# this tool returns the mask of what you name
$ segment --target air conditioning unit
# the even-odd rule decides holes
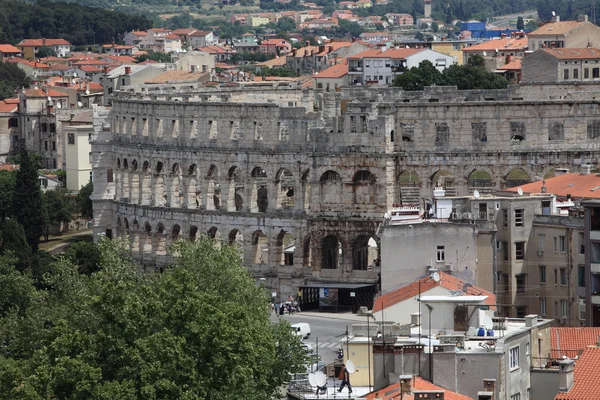
[[[537,250],[537,255],[539,256],[543,256],[544,254],[544,250],[540,249]]]
[[[453,265],[451,264],[445,264],[444,268],[444,272],[452,271],[453,267]]]

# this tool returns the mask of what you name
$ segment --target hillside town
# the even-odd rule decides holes
[[[58,221],[44,234],[56,239],[76,231],[88,232],[93,243],[117,242],[141,272],[161,275],[186,255],[177,243],[209,240],[213,248],[231,247],[272,307],[271,321],[288,320],[297,329],[312,361],[300,372],[290,373],[284,389],[289,399],[581,400],[600,398],[594,383],[600,360],[600,28],[586,14],[564,21],[554,12],[551,20],[514,16],[505,25],[473,20],[443,21],[432,17],[431,0],[424,0],[424,15],[397,13],[370,16],[368,10],[388,0],[341,1],[333,11],[313,3],[300,2],[304,9],[232,14],[227,23],[245,29],[239,37],[224,37],[217,27],[211,30],[159,27],[123,32],[117,41],[81,48],[62,38],[23,38],[20,42],[0,44],[1,65],[19,69],[24,79],[0,103],[0,174],[24,170],[22,153],[39,156],[36,181],[43,193],[61,190],[72,198],[89,187],[92,213]],[[359,34],[332,35],[327,32],[350,26],[368,27]],[[48,249],[58,254],[73,244],[67,241]],[[0,229],[0,264],[4,256]],[[269,29],[287,24],[290,30]],[[290,0],[274,0],[284,7]],[[12,216],[0,214],[5,224]]]

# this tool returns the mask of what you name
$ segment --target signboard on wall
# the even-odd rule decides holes
[[[322,288],[320,288],[320,292],[319,305],[322,306],[337,306],[338,304],[338,289]]]

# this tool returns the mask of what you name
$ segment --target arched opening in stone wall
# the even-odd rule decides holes
[[[555,168],[551,168],[543,175],[543,179],[547,179],[551,178],[555,176]]]
[[[290,233],[284,230],[281,230],[276,239],[277,253],[277,261],[279,265],[286,265],[290,266],[294,265],[294,256],[296,245],[294,236]]]
[[[123,232],[121,231],[123,230],[122,225],[121,217],[119,215],[117,218],[117,222],[116,237],[119,238],[123,236]]]
[[[328,170],[321,175],[320,180],[321,202],[324,204],[340,204],[342,198],[343,190],[343,182],[340,174],[332,170]]]
[[[122,182],[122,193],[121,197],[123,198],[123,201],[129,202],[130,200],[130,191],[128,162],[126,158],[123,161]]]
[[[139,252],[140,248],[139,236],[140,234],[139,229],[139,225],[138,221],[134,218],[133,224],[133,228],[131,234],[131,249],[132,253],[136,253]]]
[[[134,159],[131,164],[132,164],[131,169],[132,172],[131,177],[131,192],[130,201],[135,204],[139,204],[140,188],[140,180],[138,168],[138,162]]]
[[[207,236],[213,240],[213,244],[215,248],[219,249],[221,245],[221,235],[219,231],[218,232],[218,228],[213,226],[207,232]]]
[[[196,209],[200,208],[201,200],[199,187],[196,180],[197,168],[197,164],[193,164],[189,167],[188,174],[187,197],[187,209]]]
[[[261,167],[256,167],[251,171],[252,183],[252,191],[251,208],[251,212],[259,212],[263,213],[267,212],[268,206],[268,194],[267,185],[268,183],[266,170]]]
[[[253,249],[252,260],[254,264],[267,264],[268,262],[269,249],[268,238],[261,230],[253,232],[253,239],[252,243],[253,245]]]
[[[155,196],[155,200],[154,205],[160,207],[165,206],[166,202],[166,197],[164,183],[164,179],[162,175],[164,171],[163,170],[163,162],[158,162],[156,167],[155,176],[154,190]]]
[[[329,235],[322,239],[322,269],[335,269],[339,268],[342,264],[343,254],[343,250],[342,245],[340,241],[337,236],[333,235]]]
[[[302,193],[303,209],[306,212],[310,211],[310,194],[311,190],[310,181],[310,171],[308,168],[303,174],[301,178],[302,189]]]
[[[229,245],[237,249],[240,253],[240,256],[243,260],[244,243],[243,234],[238,229],[234,229],[229,233],[228,242],[229,240]]]
[[[276,208],[285,210],[287,209],[291,209],[294,207],[295,199],[295,183],[294,178],[290,170],[286,168],[281,168],[278,172],[276,176],[277,196],[277,203]]]
[[[245,189],[243,176],[241,170],[236,166],[234,166],[229,169],[228,174],[230,185],[229,189],[228,210],[234,210],[241,213],[244,209],[244,191]]]
[[[181,169],[178,163],[174,163],[172,167],[171,176],[171,192],[170,207],[175,208],[180,208],[182,204],[182,200],[181,179]]]
[[[493,178],[490,173],[484,170],[474,170],[468,177],[467,181],[468,187],[469,192],[474,192],[472,191],[477,190],[481,193],[489,193],[493,192],[494,188]]]
[[[420,182],[419,177],[417,173],[411,170],[404,170],[398,177],[398,188],[399,186],[398,194],[397,203],[402,205],[413,204],[420,204]]]
[[[353,267],[354,270],[373,270],[375,267],[380,265],[379,239],[370,235],[360,235],[354,240],[352,245]]]
[[[198,227],[196,226],[190,226],[189,235],[189,239],[191,242],[195,242],[197,239],[198,231]]]
[[[152,230],[151,225],[147,222],[146,221],[144,228],[144,240],[143,253],[146,254],[151,254],[152,252],[153,243],[152,236]]]
[[[451,172],[447,170],[437,170],[431,177],[431,187],[432,189],[439,186],[446,190],[446,196],[452,196],[456,195],[455,179]]]
[[[161,222],[157,225],[156,244],[156,255],[161,256],[166,255],[167,251],[166,240],[166,234],[164,226]]]
[[[178,224],[174,224],[172,230],[171,235],[171,239],[174,243],[175,242],[181,239],[181,228]]]
[[[511,170],[506,176],[505,179],[505,187],[508,188],[519,186],[531,182],[531,178],[525,170],[518,168]]]
[[[312,245],[311,234],[309,234],[305,237],[304,241],[303,254],[303,266],[307,266],[311,267],[312,265]]]
[[[206,197],[207,207],[206,205],[207,210],[219,210],[221,202],[221,191],[220,187],[218,183],[218,169],[215,165],[211,165],[209,169],[208,173],[206,177],[207,185],[207,190]]]
[[[141,201],[142,205],[150,205],[152,201],[152,195],[153,191],[151,187],[151,178],[149,162],[145,161],[143,164],[142,173],[142,186]]]
[[[376,180],[374,175],[369,171],[365,170],[361,170],[356,172],[353,178],[353,195],[355,204],[373,204],[375,201],[375,186]]]

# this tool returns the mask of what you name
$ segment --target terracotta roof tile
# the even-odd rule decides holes
[[[148,84],[174,83],[191,82],[197,82],[203,77],[209,73],[207,72],[192,72],[177,70],[173,71],[169,71],[157,76],[146,82]]]
[[[38,69],[50,69],[50,66],[46,64],[35,61],[25,60],[27,59],[17,58],[16,57],[8,60],[8,62],[13,63],[17,63],[29,66],[30,67]]]
[[[516,59],[500,67],[498,67],[498,70],[521,70],[522,68],[521,59]]]
[[[600,59],[600,50],[592,48],[570,48],[550,49],[546,48],[541,50],[559,59]]]
[[[25,39],[17,44],[17,46],[30,47],[37,47],[47,45],[45,46],[62,45],[70,45],[70,43],[63,39]]]
[[[281,67],[286,65],[287,56],[281,56],[281,57],[277,57],[263,62],[257,63],[256,66],[265,67]]]
[[[529,34],[529,36],[542,35],[556,35],[565,34],[585,24],[585,22],[573,21],[560,21],[558,22],[553,22],[547,23],[541,26],[537,29]]]
[[[417,376],[412,379],[412,390],[444,390],[444,400],[473,400],[472,398],[446,389],[430,382],[420,377]],[[363,397],[368,400],[373,400],[377,399],[386,400],[394,400],[400,398],[400,388],[398,383],[387,386],[377,391],[372,392]],[[414,394],[405,394],[402,398],[404,400],[415,400]]]
[[[21,51],[17,48],[16,47],[9,44],[0,44],[0,52],[5,53],[20,53]]]
[[[558,176],[546,179],[507,189],[509,191],[515,192],[520,188],[526,193],[541,193],[543,185],[545,181],[546,192],[561,197],[565,197],[569,194],[575,198],[600,198],[600,176],[592,173],[585,175],[578,173],[568,173]]]
[[[500,39],[490,40],[469,47],[463,48],[463,52],[495,51],[496,49],[500,51],[505,50],[525,50],[528,45],[528,41],[527,37],[521,38],[512,38],[508,37]]]
[[[348,66],[344,58],[344,63],[337,64],[330,67],[314,75],[315,78],[339,78],[347,75],[348,71]]]
[[[598,371],[600,368],[600,348],[587,348],[583,353],[577,362],[574,368],[574,383],[571,389],[565,393],[558,393],[554,400],[598,400],[600,391],[600,381],[598,378]]]
[[[45,89],[47,90],[38,89],[32,88],[34,89],[25,89],[24,92],[25,96],[28,97],[32,98],[37,97],[68,97],[68,94],[65,94],[49,88]]]
[[[463,290],[465,282],[449,274],[443,272],[439,272],[440,277],[440,281],[436,282],[428,276],[424,277],[405,286],[391,291],[377,298],[373,307],[373,312],[377,312],[402,302],[419,294],[419,283],[420,285],[421,295],[435,287],[441,286],[449,290]],[[484,303],[491,306],[496,306],[496,298],[494,294],[479,287],[475,286],[469,286],[465,292],[465,295],[477,296],[480,295],[488,296]]]
[[[579,351],[584,349],[591,345],[594,345],[598,342],[600,334],[600,327],[551,327],[551,346],[552,352],[551,357],[557,359],[561,358],[564,356],[571,358],[575,357]]]
[[[177,29],[172,32],[173,34],[180,35],[189,35],[197,31],[197,29],[193,28],[180,28],[182,29]]]
[[[408,49],[404,48],[402,49],[394,49],[383,51],[383,52],[379,49],[375,49],[367,50],[361,53],[360,53],[348,58],[351,59],[376,58],[394,58],[401,59],[406,58],[413,55],[425,50],[421,48],[419,49],[410,48]]]
[[[18,106],[19,100],[20,99],[17,98],[13,99],[5,99],[1,101],[0,102],[0,113],[9,113],[18,111]]]

